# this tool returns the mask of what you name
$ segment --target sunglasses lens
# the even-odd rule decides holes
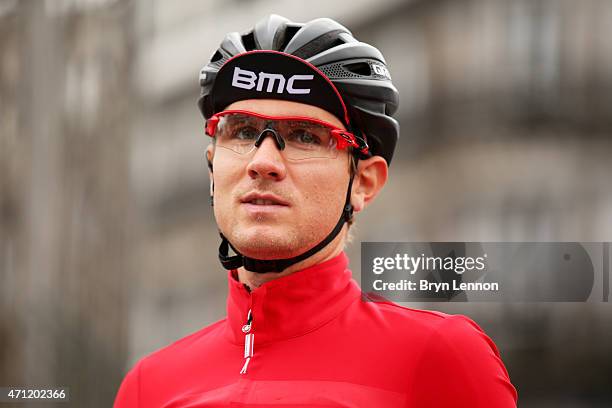
[[[285,141],[286,145],[286,154],[288,158],[297,160],[311,158],[333,158],[337,156],[336,142],[334,137],[331,134],[331,129],[318,123],[302,121],[285,121],[279,124],[281,134]]]
[[[338,153],[336,138],[332,136],[332,128],[316,122],[303,119],[270,119],[236,113],[232,113],[221,116],[216,129],[215,137],[217,146],[225,148],[242,155],[251,152],[255,147],[255,143],[261,137],[278,135],[285,141],[281,152],[287,159],[298,160],[313,158],[335,158]]]
[[[258,118],[253,118],[246,115],[233,114],[227,115],[221,117],[217,125],[215,136],[217,146],[229,149],[239,154],[245,154],[251,151],[254,147],[255,142],[262,130]]]

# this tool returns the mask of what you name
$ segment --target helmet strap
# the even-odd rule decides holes
[[[211,176],[210,183],[210,205],[213,206],[214,206],[214,181]],[[207,157],[207,164],[211,174],[212,174],[213,170],[213,165],[211,160]]]
[[[354,175],[351,171],[345,202],[342,213],[336,225],[323,241],[301,254],[292,258],[280,259],[264,260],[252,258],[242,255],[227,239],[220,231],[222,241],[219,247],[219,259],[223,267],[228,270],[236,269],[242,267],[249,271],[260,273],[274,272],[279,273],[291,266],[303,260],[308,258],[321,250],[329,244],[341,231],[344,223],[351,220],[353,212],[353,208],[350,202],[352,186]],[[229,256],[229,247],[237,254],[233,256]]]

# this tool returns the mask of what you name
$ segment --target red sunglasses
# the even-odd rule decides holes
[[[309,117],[297,116],[270,116],[243,110],[226,110],[216,114],[207,120],[205,130],[207,135],[215,138],[218,146],[227,148],[239,154],[245,154],[260,146],[268,135],[273,135],[277,145],[289,158],[300,159],[323,157],[334,158],[338,150],[350,147],[357,149],[362,155],[369,155],[369,150],[365,140],[348,131],[327,122]]]

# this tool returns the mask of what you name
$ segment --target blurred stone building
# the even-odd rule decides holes
[[[272,12],[300,21],[323,16],[334,17],[349,27],[357,37],[382,49],[401,95],[399,118],[403,130],[386,189],[372,207],[359,216],[353,245],[348,249],[355,274],[359,278],[359,241],[609,241],[612,236],[612,190],[608,188],[612,165],[612,43],[612,4],[604,1],[459,0],[387,1],[380,2],[352,1],[348,4],[316,1],[301,6],[293,2],[208,2],[179,10],[170,2],[161,2],[139,14],[142,45],[137,69],[139,90],[149,104],[138,117],[133,140],[132,183],[141,204],[142,237],[138,271],[149,284],[140,291],[132,340],[133,359],[224,315],[226,276],[215,259],[218,241],[208,201],[208,184],[203,154],[207,141],[194,103],[198,92],[194,69],[205,63],[227,31],[247,31],[257,19]],[[612,312],[606,303],[595,304],[419,305],[472,316],[496,340],[525,406],[593,406],[609,399],[605,385],[612,372]],[[569,373],[580,371],[580,382]]]
[[[0,1],[0,131],[2,213],[0,243],[0,338],[2,379],[30,385],[35,377],[73,384],[74,377],[62,377],[63,358],[75,360],[69,366],[84,379],[80,387],[103,390],[93,406],[106,406],[123,374],[137,359],[224,316],[227,276],[216,260],[218,237],[208,199],[209,185],[204,153],[208,141],[195,103],[198,93],[197,75],[227,31],[245,31],[266,14],[276,13],[301,22],[325,15],[346,24],[356,37],[382,50],[401,96],[398,118],[403,129],[386,188],[376,202],[359,217],[349,252],[355,277],[359,280],[359,241],[612,241],[612,137],[612,3],[604,0],[428,0],[340,1],[174,1],[47,0],[37,7],[14,1]],[[498,345],[524,407],[609,407],[612,372],[612,310],[607,302],[583,304],[422,304],[413,306],[467,314],[479,323]],[[62,357],[43,361],[43,374],[33,375],[35,363],[24,364],[27,355],[44,356],[47,343]],[[105,361],[78,368],[85,355],[99,349]],[[104,366],[109,379],[94,381],[92,371]],[[40,323],[59,316],[40,340]],[[64,347],[63,338],[82,339]],[[60,304],[60,310],[49,311],[47,304]]]

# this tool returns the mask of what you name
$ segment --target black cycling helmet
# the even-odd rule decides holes
[[[356,40],[348,29],[335,21],[327,18],[319,18],[306,23],[296,23],[277,15],[271,15],[257,22],[254,29],[244,34],[234,32],[227,34],[220,46],[206,66],[201,70],[200,77],[201,94],[198,100],[198,106],[206,119],[224,108],[228,101],[227,96],[234,92],[220,92],[215,87],[218,73],[228,62],[243,54],[257,50],[268,50],[287,54],[305,62],[323,75],[340,95],[349,117],[351,130],[365,135],[371,154],[381,156],[390,164],[399,134],[399,123],[391,116],[398,109],[398,93],[391,81],[384,57],[375,47]],[[226,96],[220,99],[215,95],[215,91]],[[276,95],[275,98],[297,100]],[[323,109],[330,110],[328,106],[324,104]],[[317,104],[309,100],[305,103]],[[341,119],[345,119],[332,110]]]
[[[398,92],[393,85],[382,54],[373,46],[357,41],[345,27],[330,19],[320,18],[304,24],[294,23],[278,15],[271,15],[257,23],[253,30],[245,34],[234,32],[227,34],[220,47],[200,73],[201,93],[197,104],[207,120],[235,101],[254,98],[277,99],[301,102],[317,106],[335,115],[356,136],[358,148],[352,150],[355,162],[370,155],[380,155],[390,164],[399,134],[399,124],[391,116],[398,108]],[[318,244],[297,256],[285,259],[255,259],[242,255],[219,230],[222,240],[219,250],[219,259],[226,269],[244,268],[258,273],[279,272],[294,264],[311,256],[325,247],[340,233],[344,224],[352,219],[353,210],[350,200],[354,173],[351,174],[341,215],[333,230]],[[234,256],[229,255],[230,248],[235,252]]]

